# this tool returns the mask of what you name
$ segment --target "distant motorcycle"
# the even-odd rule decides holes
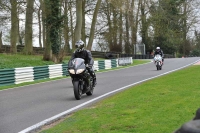
[[[162,64],[163,64],[161,55],[157,54],[158,55],[155,55],[154,59],[154,63],[156,66],[157,70],[161,70],[162,68]]]
[[[94,88],[93,83],[93,79],[90,75],[86,67],[87,67],[84,63],[84,59],[80,58],[76,58],[72,60],[68,63],[68,71],[71,77],[74,91],[74,95],[77,100],[80,100],[82,96],[82,94],[87,93],[85,94],[89,96],[93,94],[93,90]]]

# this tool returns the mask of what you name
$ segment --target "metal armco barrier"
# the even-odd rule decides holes
[[[26,67],[10,69],[0,69],[0,86],[4,86],[8,85],[17,84],[28,82],[32,82],[38,80],[52,78],[56,78],[64,76],[69,76],[67,69],[68,68],[68,64],[58,64],[54,65],[39,66],[33,67]],[[94,69],[97,71],[105,69],[109,69],[120,66],[118,64],[118,59],[112,59],[112,60],[94,61]]]
[[[1,70],[0,68],[0,86],[10,85],[11,84],[15,84],[15,69],[3,69]]]
[[[49,78],[49,70],[48,66],[38,66],[33,68],[34,72],[34,80],[45,79],[45,78]]]
[[[34,72],[33,67],[26,67],[22,68],[16,68],[15,71],[15,84],[19,84],[25,82],[30,82],[34,81]]]

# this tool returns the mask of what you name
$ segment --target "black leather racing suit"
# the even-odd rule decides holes
[[[74,52],[71,57],[71,60],[75,58],[81,58],[85,60],[85,64],[88,64],[89,68],[88,66],[87,69],[91,76],[93,77],[94,81],[94,87],[96,84],[96,75],[93,69],[92,70],[93,63],[94,65],[94,60],[93,60],[91,52],[88,50],[82,49],[84,50],[78,51],[74,51]]]

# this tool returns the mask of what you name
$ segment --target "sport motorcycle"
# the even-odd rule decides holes
[[[156,66],[157,70],[161,70],[162,68],[162,66],[163,64],[161,55],[157,54],[158,55],[155,55],[154,59],[154,63]]]
[[[73,86],[74,94],[75,98],[78,100],[80,100],[83,94],[85,94],[89,96],[93,94],[94,87],[93,84],[93,79],[89,72],[88,73],[87,65],[85,65],[84,60],[85,59],[80,58],[76,58],[74,59],[69,61],[68,66],[68,71],[71,77]]]

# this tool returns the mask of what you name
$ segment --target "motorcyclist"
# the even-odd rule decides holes
[[[93,80],[93,85],[94,87],[97,83],[96,79],[96,75],[92,67],[93,67],[94,61],[92,57],[92,55],[90,51],[85,49],[84,50],[84,45],[85,45],[83,41],[81,40],[80,40],[76,42],[75,45],[76,49],[72,55],[70,60],[74,59],[75,58],[81,58],[85,60],[85,63],[87,67],[86,67],[91,76],[92,76]]]
[[[160,47],[156,47],[156,51],[154,53],[154,58],[155,56],[156,55],[158,54],[161,55],[162,59],[162,62],[164,62],[164,54]]]

